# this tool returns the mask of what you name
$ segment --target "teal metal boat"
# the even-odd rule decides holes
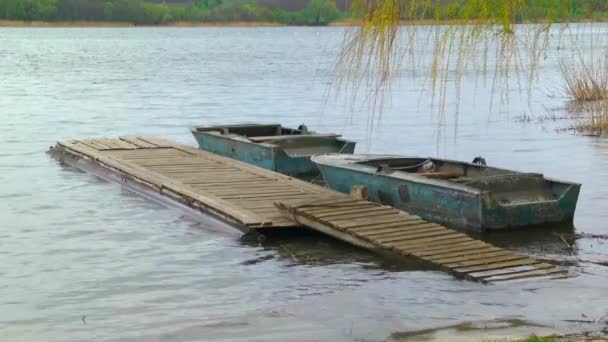
[[[326,183],[330,188],[342,192],[349,192],[352,186],[359,185],[367,187],[369,199],[373,201],[396,207],[417,215],[425,219],[456,227],[465,227],[480,231],[563,222],[572,224],[580,189],[580,184],[559,181],[547,178],[540,174],[519,172],[486,166],[483,158],[475,158],[483,164],[430,158],[409,157],[386,155],[360,155],[327,154],[315,156],[311,159],[320,170]]]
[[[235,159],[267,169],[289,175],[302,176],[318,174],[316,166],[311,162],[310,157],[317,154],[330,153],[342,153],[353,154],[356,142],[341,139],[338,134],[321,134],[309,131],[303,124],[297,129],[283,127],[279,124],[239,124],[237,125],[205,126],[195,127],[191,130],[201,149]]]

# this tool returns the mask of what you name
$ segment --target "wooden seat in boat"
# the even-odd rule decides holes
[[[279,140],[291,139],[295,138],[318,137],[337,138],[342,136],[338,134],[328,133],[330,134],[312,134],[290,135],[286,135],[266,136],[248,137],[248,139],[254,142],[259,142],[257,143]]]

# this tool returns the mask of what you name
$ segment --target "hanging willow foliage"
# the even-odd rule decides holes
[[[362,23],[347,35],[336,65],[337,90],[352,92],[354,99],[362,89],[371,96],[372,113],[380,112],[393,73],[405,65],[411,70],[430,74],[430,84],[440,123],[445,122],[445,110],[449,83],[454,85],[455,100],[457,105],[460,97],[460,83],[465,70],[475,69],[476,74],[492,81],[492,87],[499,86],[504,90],[501,100],[507,100],[506,90],[511,80],[528,80],[528,92],[535,77],[541,53],[546,50],[551,24],[568,22],[577,0],[400,0],[354,0],[352,10]],[[425,49],[430,49],[431,58],[419,58]],[[495,71],[488,76],[489,64],[495,65]],[[536,25],[516,25],[532,22]],[[457,121],[457,108],[455,115]]]

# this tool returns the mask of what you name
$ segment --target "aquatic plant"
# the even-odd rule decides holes
[[[590,101],[608,100],[608,60],[604,57],[598,59],[594,59],[587,61],[582,58],[578,58],[574,63],[563,61],[560,62],[560,68],[566,84],[565,89],[566,94],[571,98],[571,100],[578,103]]]
[[[570,110],[579,116],[580,123],[575,128],[580,131],[597,134],[599,134],[608,129],[608,57],[601,55],[600,57],[590,58],[586,59],[579,57],[572,61],[562,61],[560,64],[561,72],[566,84],[565,88],[565,92],[571,101]]]
[[[424,72],[429,74],[431,92],[437,106],[436,111],[440,123],[445,122],[445,108],[448,94],[453,91],[456,104],[454,119],[458,121],[458,102],[460,98],[460,86],[463,75],[470,70],[485,80],[491,81],[492,87],[501,96],[501,100],[508,101],[509,82],[526,80],[527,86],[520,88],[529,92],[536,77],[541,54],[547,49],[551,26],[556,22],[564,23],[573,18],[581,1],[569,0],[506,0],[498,1],[476,0],[448,1],[422,0],[354,0],[353,12],[361,18],[361,24],[347,35],[336,65],[337,90],[357,95],[361,90],[371,94],[372,122],[377,109],[381,109],[391,84],[391,75],[405,65],[413,72]],[[431,49],[432,59],[419,59],[425,49]],[[496,65],[495,72],[488,73],[490,63]],[[536,25],[516,25],[533,21]]]

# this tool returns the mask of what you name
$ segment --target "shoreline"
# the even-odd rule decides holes
[[[234,22],[178,22],[159,24],[138,24],[127,22],[84,21],[62,21],[58,22],[40,21],[0,20],[0,28],[53,28],[72,27],[76,28],[99,27],[115,28],[162,27],[170,28],[189,27],[195,28],[232,27],[250,28],[261,27],[355,27],[361,24],[360,20],[349,19],[332,22],[324,26],[304,25],[291,25],[273,22],[236,21]],[[426,26],[449,25],[470,25],[472,22],[464,22],[460,20],[446,20],[439,22],[428,19],[422,20],[402,20],[399,26],[408,26],[413,25]],[[606,23],[608,20],[584,19],[580,19],[559,23],[557,22],[552,24],[595,23]],[[543,24],[540,22],[525,22],[517,24]]]
[[[286,25],[278,23],[266,22],[178,22],[154,25],[144,24],[138,24],[126,22],[83,21],[63,21],[59,22],[37,21],[0,20],[0,27],[7,28],[53,28],[72,27],[77,28],[96,27],[119,28],[157,27],[276,27],[297,26],[295,25]]]

